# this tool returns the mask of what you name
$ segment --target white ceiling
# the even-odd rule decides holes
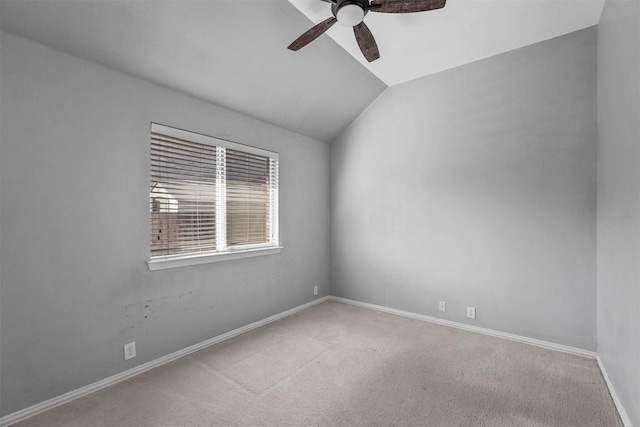
[[[293,52],[286,48],[297,35],[305,31],[310,22],[286,0],[0,0],[0,24],[2,30],[40,43],[70,54],[173,89],[321,141],[330,141],[387,87],[330,39],[317,40],[313,50]]]
[[[330,4],[316,0],[0,0],[0,29],[64,52],[228,108],[321,141],[331,141],[387,87],[597,24],[605,0],[448,0],[445,9],[411,14],[368,14],[365,20],[377,40],[382,58],[370,64],[363,58],[355,42],[351,28],[334,25],[327,33],[296,53],[285,49],[291,42],[316,23],[330,16]]]
[[[352,29],[336,24],[325,33],[334,40],[384,82],[390,86],[448,69],[592,26],[597,25],[605,0],[448,0],[443,9],[417,13],[403,14],[368,13],[365,22],[373,34],[380,50],[381,58],[369,64],[363,57],[355,41]],[[331,16],[330,4],[317,0],[288,0],[313,22],[317,23]],[[314,49],[312,43],[303,49]]]

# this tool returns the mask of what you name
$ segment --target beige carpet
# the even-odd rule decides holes
[[[333,302],[325,302],[279,321],[218,344],[151,371],[25,421],[19,425],[69,426],[78,425],[156,426],[167,425],[327,425],[438,426],[622,426],[596,361],[523,344]]]

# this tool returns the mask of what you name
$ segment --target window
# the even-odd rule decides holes
[[[279,252],[278,211],[278,154],[272,152],[152,123],[151,131],[150,216],[150,260],[147,264],[150,270]]]

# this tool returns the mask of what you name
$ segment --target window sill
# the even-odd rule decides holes
[[[270,247],[241,250],[230,252],[221,253],[178,256],[157,257],[147,261],[147,265],[150,271],[189,266],[238,259],[275,254],[281,252],[282,247]]]

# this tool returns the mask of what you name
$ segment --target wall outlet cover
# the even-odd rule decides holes
[[[467,307],[467,317],[473,319],[477,318],[476,317],[476,311],[475,307]]]
[[[444,301],[440,301],[439,304],[439,311],[442,312],[446,312],[446,303]]]
[[[136,349],[135,342],[130,342],[132,343],[125,344],[124,347],[124,359],[127,360],[136,357]]]

